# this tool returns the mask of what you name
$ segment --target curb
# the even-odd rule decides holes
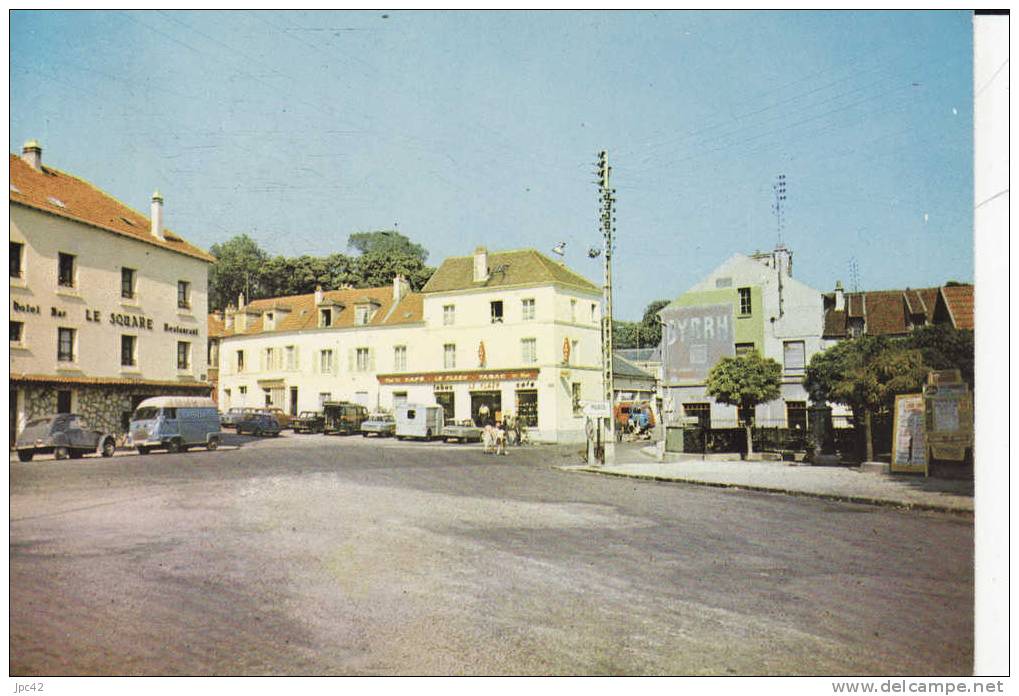
[[[748,484],[720,482],[645,474],[640,474],[601,470],[584,465],[580,466],[556,466],[555,468],[569,472],[575,472],[667,483],[679,483],[725,489],[743,490],[803,497],[808,497],[832,501],[920,511],[938,512],[970,517],[974,515],[974,510],[942,506],[928,503],[915,503],[868,497],[814,492],[759,486]]]

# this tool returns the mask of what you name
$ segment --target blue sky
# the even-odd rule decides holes
[[[566,263],[599,282],[601,263],[587,259],[586,248],[601,243],[594,161],[600,149],[608,150],[618,200],[615,275],[616,316],[637,319],[650,300],[677,296],[733,253],[773,248],[778,238],[771,186],[780,173],[789,182],[782,239],[794,252],[794,276],[822,291],[851,281],[849,266],[855,259],[861,289],[926,286],[973,279],[972,198],[972,20],[969,12],[603,12],[581,13],[267,12],[12,12],[10,151],[37,137],[44,146],[44,162],[89,180],[144,213],[154,188],[165,194],[167,225],[203,247],[245,232],[273,254],[344,252],[348,233],[393,226],[430,249],[432,264],[485,243],[491,249],[535,247],[545,251],[566,240]]]

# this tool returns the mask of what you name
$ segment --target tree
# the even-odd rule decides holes
[[[221,244],[213,244],[210,248],[210,252],[216,259],[209,272],[209,284],[208,293],[210,309],[223,309],[228,305],[236,302],[240,293],[245,293],[247,300],[261,295],[261,269],[268,259],[268,255],[259,247],[257,243],[245,234],[240,234]]]
[[[670,302],[666,300],[655,300],[647,305],[642,318],[640,322],[634,322],[619,320],[613,321],[613,342],[614,348],[631,348],[654,347],[659,345],[661,341],[661,325],[658,318],[658,312]]]
[[[720,402],[742,409],[752,410],[759,404],[766,403],[780,397],[782,366],[772,358],[764,358],[754,351],[745,355],[722,358],[708,373],[706,383],[706,393]],[[752,453],[752,423],[750,418],[744,420],[748,458]]]
[[[921,327],[916,329],[904,340],[907,345],[921,352],[924,362],[931,370],[959,369],[962,377],[971,387],[975,386],[974,377],[974,331],[964,329],[958,329],[946,324]]]
[[[362,255],[356,259],[356,274],[358,278],[357,287],[377,287],[391,283],[396,275],[403,275],[410,283],[412,288],[419,289],[426,283],[435,269],[425,265],[419,257],[413,255],[394,252],[390,253],[371,252]]]
[[[412,242],[409,238],[395,230],[383,230],[379,231],[359,232],[348,235],[348,249],[353,249],[362,255],[374,254],[408,256],[417,258],[423,266],[427,260],[428,252],[424,247]]]
[[[862,336],[838,344],[812,357],[805,373],[804,386],[813,401],[819,403],[828,401],[846,404],[852,408],[856,418],[862,419],[866,461],[872,461],[874,457],[872,425],[872,414],[892,407],[895,395],[919,391],[922,387],[928,371],[920,351],[909,347],[908,343],[880,337]]]

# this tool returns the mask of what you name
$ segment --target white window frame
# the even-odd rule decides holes
[[[449,304],[447,305],[443,305],[443,326],[451,326],[455,324],[455,304]]]
[[[394,372],[402,372],[407,370],[407,345],[398,345],[394,347]]]
[[[443,363],[444,369],[456,369],[456,343],[447,343],[443,345]]]
[[[521,338],[521,358],[524,364],[530,365],[537,363],[537,356],[536,337]]]
[[[536,302],[534,298],[525,298],[521,300],[522,321],[531,321],[535,319],[536,315]]]

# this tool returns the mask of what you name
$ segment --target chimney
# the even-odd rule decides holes
[[[773,253],[775,261],[775,268],[788,277],[792,277],[792,252],[780,242],[776,247]]]
[[[393,282],[393,304],[397,303],[410,292],[410,286],[408,280],[401,275],[395,275]]]
[[[151,211],[151,227],[152,235],[165,242],[166,238],[163,227],[163,198],[158,190],[152,194]]]
[[[22,159],[34,169],[38,171],[43,171],[42,164],[42,150],[41,145],[33,139],[26,142],[23,147],[22,155]]]
[[[234,319],[236,310],[231,304],[226,308],[225,315],[225,322],[224,320],[225,329],[229,330],[233,329],[234,325]]]
[[[324,293],[321,285],[316,285],[314,293],[314,300],[316,306],[321,305],[324,299]]]
[[[845,295],[841,281],[836,281],[834,293],[835,297],[835,305],[834,307],[835,311],[845,311]]]
[[[487,248],[479,246],[475,250],[474,254],[473,273],[473,283],[486,282],[489,278]]]

